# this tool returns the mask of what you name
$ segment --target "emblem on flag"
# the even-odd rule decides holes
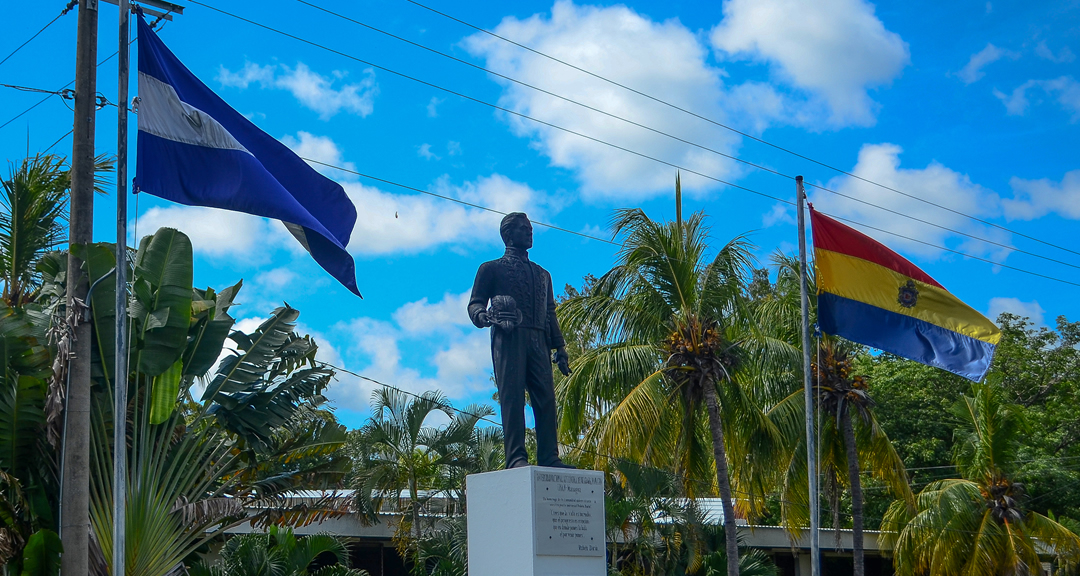
[[[903,308],[913,308],[916,304],[918,299],[919,293],[918,289],[914,281],[909,279],[906,284],[900,285],[897,301]]]

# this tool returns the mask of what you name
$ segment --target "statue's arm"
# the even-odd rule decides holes
[[[475,326],[479,328],[490,327],[492,323],[487,316],[486,310],[493,291],[494,279],[490,263],[483,263],[477,272],[468,306],[468,312],[470,319]]]
[[[565,341],[560,328],[556,313],[556,306],[554,300],[551,278],[548,275],[547,316],[548,341],[550,346],[556,349],[552,359],[563,375],[569,376],[571,373],[568,354],[565,349]]]
[[[561,349],[565,347],[565,341],[559,325],[556,313],[556,308],[551,287],[550,277],[548,282],[549,292],[547,302],[547,313],[548,341],[552,348]]]

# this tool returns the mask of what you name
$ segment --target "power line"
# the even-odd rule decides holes
[[[453,202],[469,207],[505,216],[507,212],[500,211],[495,209],[422,189],[395,182],[367,174],[322,162],[317,160],[301,157],[304,161],[335,169],[358,176],[390,185]],[[576,235],[585,238],[613,245],[620,246],[618,242],[538,221],[530,220],[533,224],[551,229]]]
[[[789,205],[795,205],[792,201],[774,196],[717,178],[704,173],[579,132],[542,120],[497,104],[491,103],[465,94],[374,63],[264,24],[204,3],[197,0],[192,0],[193,3],[275,33],[400,77],[474,102],[501,111],[607,146],[723,184],[733,188]],[[1029,271],[973,256],[969,257],[1048,279],[1059,280],[1050,276]],[[880,230],[900,237],[931,246],[935,245],[892,232]],[[967,256],[965,253],[947,248],[939,247],[944,250]],[[1009,247],[1010,249],[1043,258],[1048,258]],[[1059,279],[1065,283],[1080,286],[1079,284]],[[333,167],[348,172],[350,171],[337,166]],[[1070,266],[1074,265],[1058,261],[1052,260]],[[958,234],[966,234],[954,230]]]
[[[318,361],[324,366],[353,376],[385,388],[393,390],[417,399],[425,399],[422,395],[414,393],[363,375],[359,373],[322,361]],[[706,493],[712,493],[712,482],[707,480],[691,478],[673,471],[652,466],[646,467],[664,473],[676,480],[705,489]],[[437,404],[442,408],[477,419],[502,429],[502,424],[487,417],[458,408],[447,402]],[[557,441],[558,446],[614,462],[627,459],[620,457],[600,453],[584,447],[566,444]],[[1080,484],[1070,483],[1028,500],[1027,504],[1044,498],[1065,488],[1070,488]],[[732,489],[732,494],[736,497],[751,498],[754,496],[747,492]],[[941,531],[974,534],[979,532],[952,528],[945,528]],[[921,485],[924,487],[950,478],[939,478],[911,486]],[[835,515],[852,519],[853,514],[836,509]],[[800,506],[800,504],[780,497],[776,497],[779,502],[794,506]],[[864,521],[881,523],[885,518],[864,517]],[[837,527],[821,528],[822,531],[838,529]],[[876,489],[874,487],[865,487],[864,490]],[[770,495],[764,495],[767,499]]]
[[[196,4],[276,33],[382,70],[427,86],[497,109],[633,154],[672,167],[760,196],[793,206],[791,201],[728,182],[688,168],[540,120],[529,116],[434,84],[366,61],[356,57],[206,4],[195,0],[191,0]],[[896,236],[911,241],[1027,274],[1076,286],[1080,284],[1012,266],[920,240],[887,230],[863,224],[853,220],[837,216],[831,216],[837,219]],[[352,170],[318,161],[309,160],[315,163],[356,175],[480,209],[501,214],[505,213],[480,205],[474,204]],[[620,245],[613,241],[543,223],[537,223],[543,226],[614,245]],[[99,66],[116,55],[116,52],[98,64]],[[15,119],[0,126],[1,129]]]
[[[424,399],[424,396],[379,381],[350,370],[322,361],[316,360],[326,367],[345,373],[385,388],[397,391],[417,399]],[[699,479],[690,478],[672,471],[649,466],[653,469],[669,475],[673,478],[706,489],[706,492],[711,492],[712,487],[711,482]],[[449,403],[437,403],[441,407],[488,423],[502,429],[502,424],[487,417],[458,408]],[[612,461],[625,460],[624,458],[604,454],[579,446],[571,445],[556,441],[559,446]],[[737,494],[746,497],[752,497],[749,493],[733,490],[733,494]]]
[[[586,109],[649,131],[714,154],[793,181],[793,176],[751,161],[702,145],[667,132],[581,102],[509,76],[408,39],[305,0],[295,0],[298,2],[323,12],[410,45],[495,76]],[[1014,247],[1010,245],[951,228],[908,214],[882,206],[851,195],[842,193],[820,185],[808,184],[812,187],[899,216],[975,240],[1080,270],[1080,265],[1073,264]]]
[[[1027,270],[1016,267],[992,260],[976,256],[957,250],[938,245],[884,229],[861,223],[857,221],[847,218],[821,212],[833,218],[850,223],[856,226],[888,234],[914,242],[960,255],[987,263],[1038,277],[1055,281],[1074,286],[1080,287],[1080,283],[1074,282]]]
[[[780,202],[793,205],[793,202],[763,193],[699,172],[692,169],[639,152],[548,122],[535,118],[517,111],[470,96],[465,94],[377,64],[292,34],[195,0],[191,0],[193,4],[199,5],[253,25],[343,57],[403,78],[477,103],[504,112],[592,141],[674,168],[744,191]]]
[[[968,214],[874,181],[757,137],[690,110],[671,103],[642,91],[610,79],[507,38],[413,0],[406,0],[414,5],[521,48],[538,55],[659,103],[778,150],[847,176],[901,195],[970,219],[1073,254],[1080,255],[1080,251],[1073,250],[1017,231],[972,215]]]
[[[70,90],[66,90],[52,91],[39,88],[0,83],[0,87],[3,87],[23,91],[37,93],[43,93],[53,95],[59,95],[69,99],[74,97],[74,92]]]
[[[1019,272],[1070,285],[1080,287],[1080,283],[1070,281],[1016,267],[992,260],[976,256],[957,250],[927,242],[888,230],[864,224],[847,218],[822,212],[822,214],[865,228],[881,232],[924,245]],[[307,158],[302,158],[306,161],[344,172],[390,185],[428,195],[478,209],[504,215],[507,213],[484,206],[464,201],[411,186],[328,163]],[[614,241],[540,222],[535,224],[594,240],[614,245],[622,245]],[[749,190],[757,195],[772,197],[755,191]],[[788,202],[781,199],[773,198],[779,201]]]
[[[57,93],[61,93],[76,81],[73,79],[56,91],[45,96],[44,98],[18,114],[6,122],[0,125],[0,129],[2,129],[16,120],[39,106]],[[119,50],[97,63],[98,68],[119,54]],[[168,12],[164,15],[160,16],[150,24],[150,28],[154,29],[159,23],[163,22],[164,17]],[[137,41],[137,36],[129,42],[129,46]],[[105,98],[99,92],[98,97]],[[103,102],[110,104],[107,99]],[[101,107],[99,101],[99,108]]]
[[[58,139],[52,144],[44,150],[44,153],[48,153],[49,151],[63,140],[72,134],[74,130],[70,130]]]
[[[78,0],[70,0],[63,10],[61,12],[27,40],[17,47],[2,60],[0,60],[0,66],[1,66],[24,47],[36,38],[50,26],[63,16],[65,15],[78,4]]]

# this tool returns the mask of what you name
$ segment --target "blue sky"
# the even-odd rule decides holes
[[[974,256],[1080,283],[1080,256],[1029,238],[1080,251],[1080,62],[1080,2],[905,2],[754,0],[637,2],[617,4],[534,1],[457,3],[427,0],[436,9],[810,158],[1005,228],[997,228],[852,178],[710,124],[483,34],[403,0],[316,0],[318,5],[485,68],[716,150],[951,229],[933,227],[815,189],[810,198],[820,210]],[[655,218],[672,218],[675,168],[516,117],[195,5],[160,31],[161,38],[191,70],[238,110],[304,156],[499,210],[524,210],[539,221],[605,238],[612,209],[639,205]],[[486,333],[469,326],[464,305],[477,265],[501,254],[496,215],[340,172],[326,172],[345,186],[360,215],[350,244],[364,301],[352,296],[311,261],[279,223],[236,214],[176,206],[143,194],[128,205],[140,236],[166,224],[186,231],[195,243],[197,284],[219,287],[245,279],[236,315],[248,329],[283,299],[301,310],[302,328],[318,337],[326,360],[410,391],[440,388],[459,405],[490,400],[492,388]],[[292,0],[215,2],[220,8],[383,67],[774,197],[794,199],[793,182],[470,68]],[[868,232],[908,257],[972,306],[993,316],[1007,309],[1051,326],[1058,315],[1080,318],[1077,287],[1011,270],[876,231]],[[798,241],[791,207],[685,172],[686,209],[706,211],[716,245],[747,232],[764,260],[774,250],[792,251]],[[73,78],[76,17],[72,12],[0,67],[0,83],[55,89]],[[538,226],[533,258],[549,270],[557,287],[609,269],[616,248],[611,245]],[[71,112],[54,97],[0,131],[0,155],[8,161],[44,149],[71,128]],[[5,56],[61,11],[62,1],[7,3],[0,11],[0,57]],[[372,385],[344,374],[329,392],[346,424],[362,423]],[[40,95],[0,88],[0,124],[39,100]],[[116,50],[116,7],[101,4],[99,60]],[[112,196],[97,198],[95,238],[115,239]],[[115,152],[115,107],[98,112],[98,150]],[[100,68],[99,91],[115,102],[116,72],[115,59]],[[1024,250],[1073,265],[1055,263],[1009,249]],[[70,137],[55,150],[70,153]]]

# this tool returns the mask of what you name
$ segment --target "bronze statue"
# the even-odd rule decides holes
[[[556,317],[551,278],[547,271],[529,260],[527,250],[532,247],[532,226],[525,213],[510,213],[502,221],[499,230],[507,249],[502,258],[482,264],[477,273],[468,307],[470,319],[479,328],[491,327],[492,357],[502,417],[507,469],[529,465],[525,444],[525,427],[524,410],[526,389],[533,409],[537,442],[537,465],[572,468],[559,459],[556,435],[556,404],[550,363],[554,362],[565,376],[570,374],[564,340]]]

